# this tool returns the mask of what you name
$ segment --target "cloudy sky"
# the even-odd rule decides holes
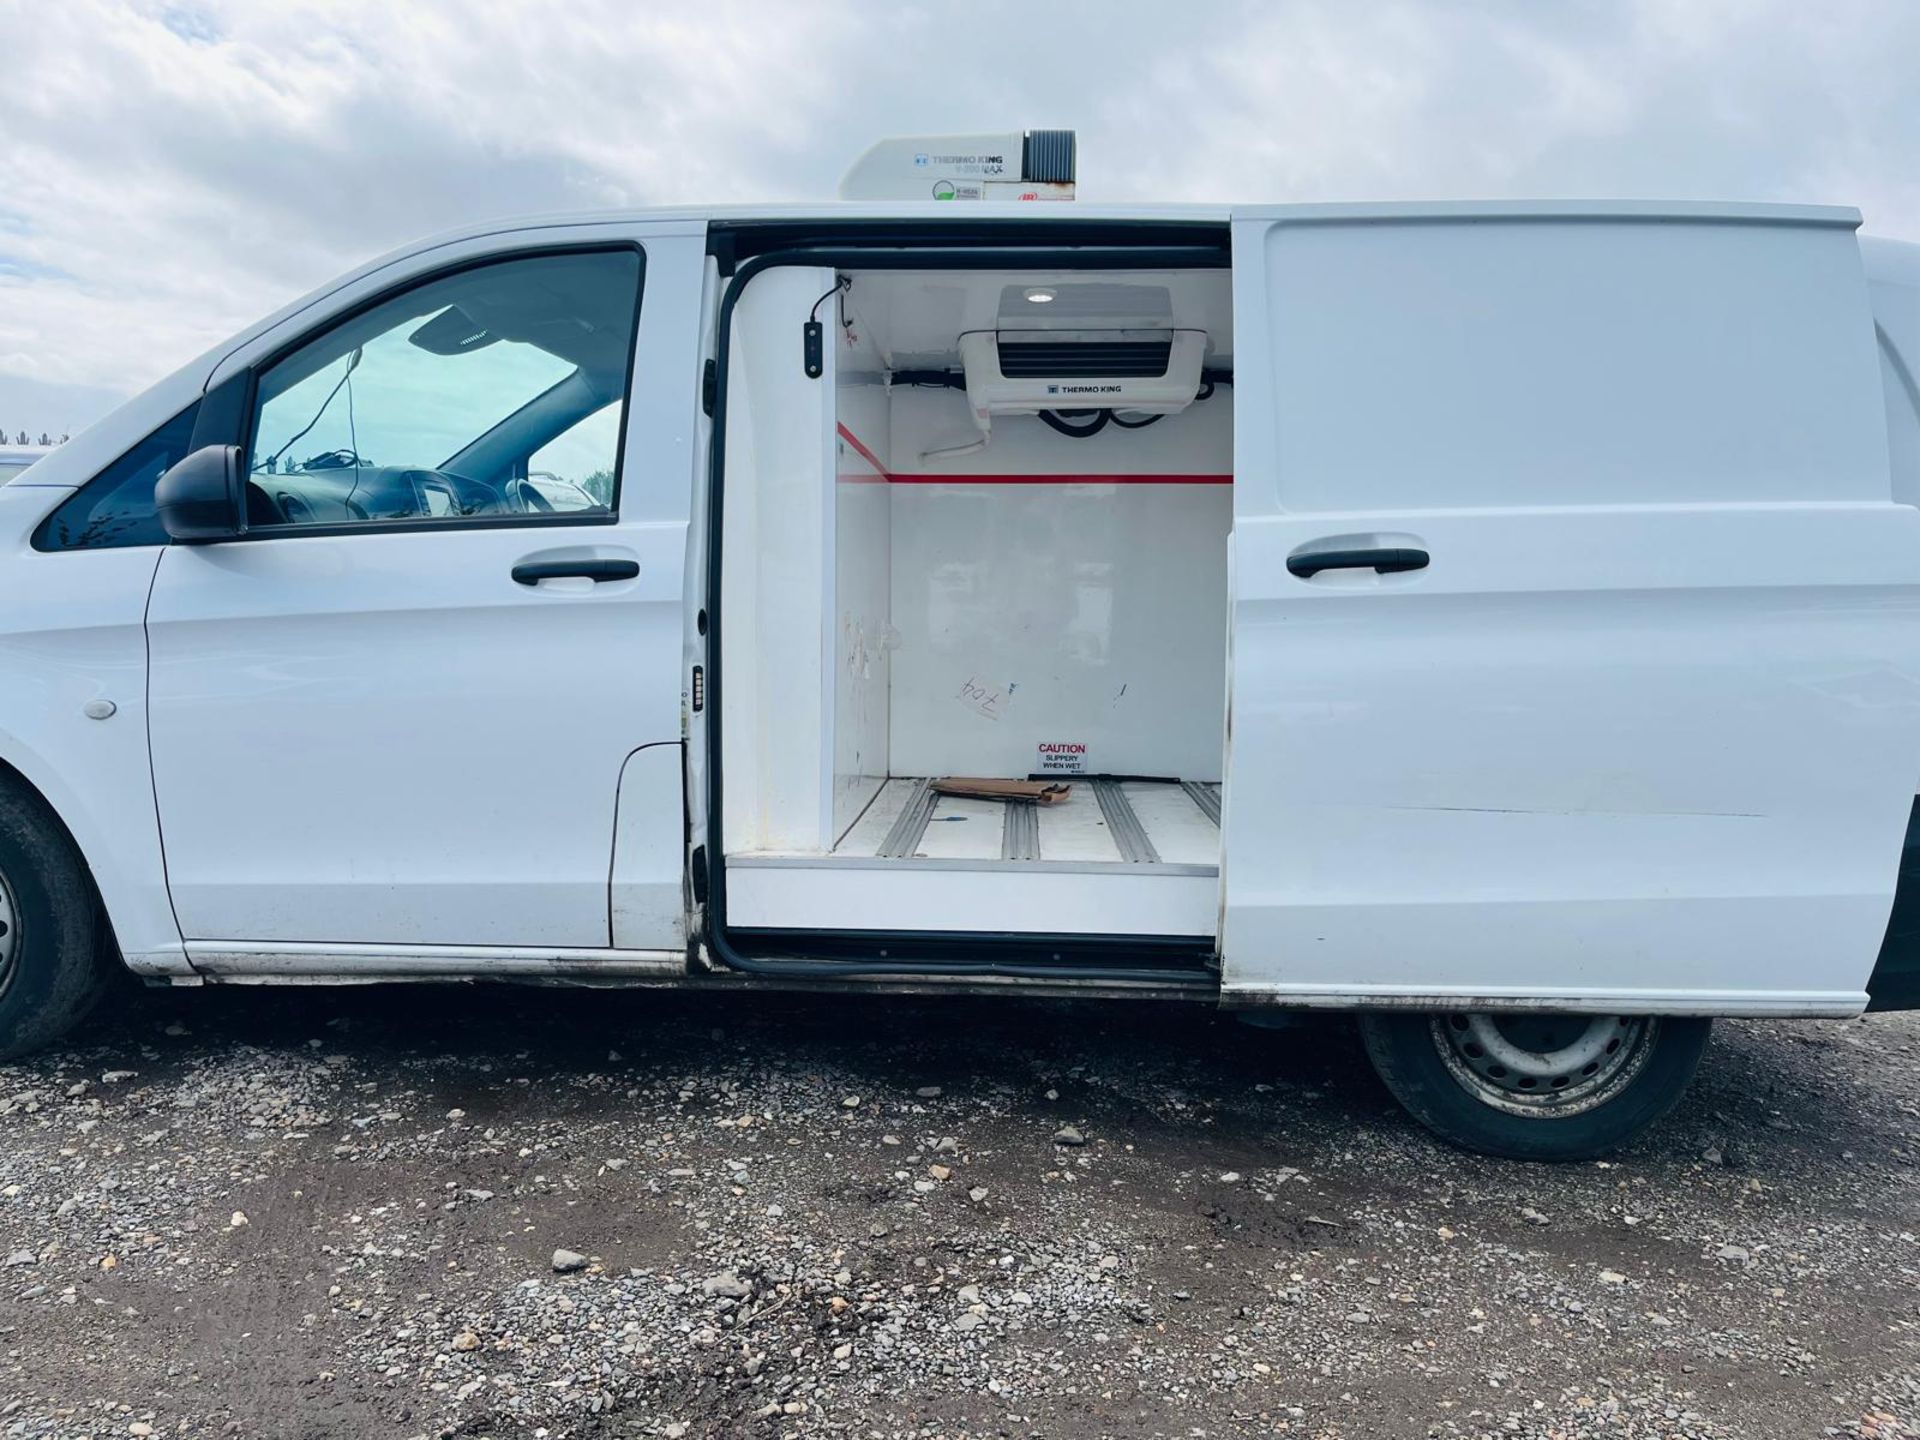
[[[1408,197],[1613,196],[1777,199],[1857,204],[1875,232],[1920,238],[1920,5],[1907,0],[1208,0],[1208,4],[875,0],[576,0],[548,5],[489,0],[0,0],[0,427],[78,428],[228,333],[351,265],[415,236],[497,214],[640,204],[824,198],[863,145],[886,134],[1072,126],[1081,134],[1081,194],[1096,199],[1283,200]]]

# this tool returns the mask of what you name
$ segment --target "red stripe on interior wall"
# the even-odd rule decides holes
[[[888,479],[893,478],[888,469],[869,448],[842,423],[837,423],[837,430],[840,437],[848,444],[882,476]]]
[[[1232,474],[1204,473],[1075,474],[1039,474],[945,473],[903,474],[890,471],[867,446],[843,424],[837,424],[838,435],[889,482],[903,484],[931,484],[944,483],[974,485],[991,484],[1033,485],[1038,484],[1148,484],[1231,485]],[[843,473],[839,478],[845,481],[853,478]]]
[[[1115,485],[1228,485],[1233,482],[1231,474],[1178,474],[1156,473],[1124,474],[1037,474],[944,473],[940,474],[889,474],[886,479],[895,484],[1024,485],[1110,484]]]

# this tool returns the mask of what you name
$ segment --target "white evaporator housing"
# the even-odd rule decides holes
[[[1034,130],[995,134],[890,138],[872,145],[848,170],[839,187],[840,198],[852,200],[1030,201],[1074,199],[1077,140],[1072,130]]]
[[[990,415],[1037,414],[1045,411],[1114,410],[1154,414],[1178,413],[1192,403],[1201,385],[1207,335],[1198,329],[1146,329],[1099,331],[978,331],[961,335],[959,344],[969,405],[983,431]]]
[[[1173,325],[1172,295],[1166,285],[1147,278],[1075,279],[1037,275],[1033,282],[1002,285],[996,307],[956,338],[969,414],[981,438],[968,444],[923,454],[923,459],[969,453],[987,444],[994,416],[1074,416],[1095,412],[1157,416],[1181,412],[1196,400],[1205,382],[1204,364],[1210,338],[1204,329]]]

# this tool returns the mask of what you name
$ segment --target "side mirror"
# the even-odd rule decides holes
[[[241,532],[243,482],[240,447],[229,445],[207,445],[188,454],[159,477],[155,487],[156,511],[165,530],[172,539],[183,543],[205,543],[232,538]]]

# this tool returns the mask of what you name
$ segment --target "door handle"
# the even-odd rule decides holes
[[[523,585],[534,586],[543,580],[563,578],[585,578],[597,583],[634,579],[640,574],[640,566],[636,560],[585,558],[569,560],[526,561],[516,564],[511,571],[511,579]]]
[[[1410,547],[1378,547],[1355,549],[1332,549],[1289,556],[1286,562],[1288,570],[1297,577],[1305,579],[1327,570],[1371,568],[1378,574],[1402,573],[1426,568],[1430,561],[1429,553],[1423,549]]]

